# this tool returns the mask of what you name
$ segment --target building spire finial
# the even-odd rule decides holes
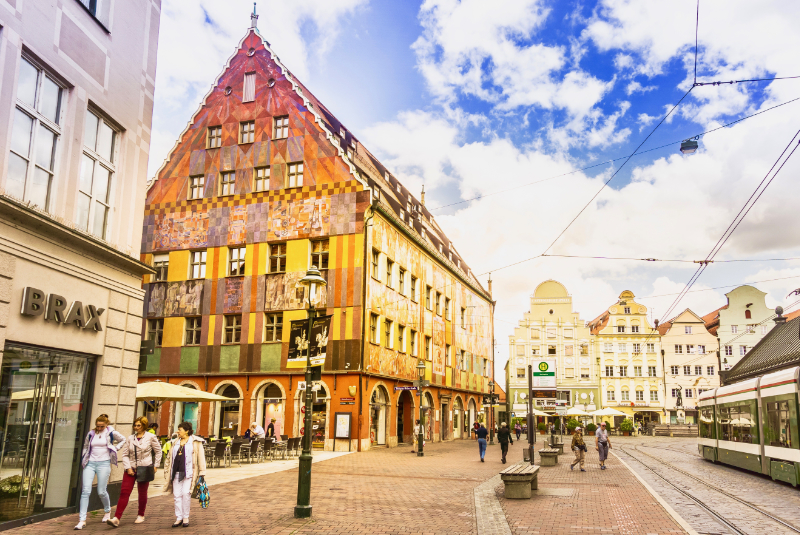
[[[256,29],[257,29],[257,22],[258,16],[256,12],[256,2],[254,2],[254,5],[253,12],[250,17],[251,19],[251,28]]]

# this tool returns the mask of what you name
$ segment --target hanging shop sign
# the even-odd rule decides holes
[[[54,321],[58,323],[71,324],[81,329],[99,332],[103,330],[99,319],[106,310],[92,305],[85,305],[80,301],[74,301],[68,306],[68,299],[53,293],[47,295],[41,290],[31,287],[24,287],[22,296],[21,315],[30,316],[37,316],[44,315],[45,321]]]
[[[287,367],[291,369],[305,368],[309,358],[308,352],[310,344],[310,367],[321,366],[325,363],[331,315],[314,318],[310,334],[308,334],[308,320],[296,320],[291,322],[290,329],[290,340],[288,352]]]

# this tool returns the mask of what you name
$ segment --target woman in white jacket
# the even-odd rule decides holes
[[[173,491],[176,521],[171,527],[189,527],[189,518],[191,495],[199,477],[205,475],[206,467],[205,451],[203,447],[204,439],[193,436],[193,429],[190,422],[182,422],[177,429],[178,437],[172,441],[169,453],[167,456],[164,471],[165,477],[169,479],[165,492]]]

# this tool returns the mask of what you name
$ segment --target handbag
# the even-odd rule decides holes
[[[136,474],[136,480],[138,484],[143,482],[148,483],[155,479],[155,469],[152,462],[150,466],[139,466],[137,454],[138,448],[134,442],[134,450],[135,460],[137,465]],[[154,457],[154,452],[151,452],[153,456]]]
[[[196,484],[192,492],[191,497],[193,499],[198,499],[200,502],[202,508],[207,508],[209,504],[210,500],[210,494],[206,483],[203,476],[199,476]]]

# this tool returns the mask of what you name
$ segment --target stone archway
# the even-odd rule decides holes
[[[251,412],[251,420],[261,426],[267,432],[272,419],[275,419],[274,426],[274,432],[276,437],[286,433],[286,422],[287,398],[285,390],[279,382],[273,379],[261,380],[254,388],[250,402]]]
[[[385,386],[379,383],[374,386],[370,398],[370,445],[383,446],[388,445],[389,433],[390,397]]]
[[[319,381],[318,401],[312,404],[312,447],[316,449],[324,449],[330,451],[333,447],[333,440],[328,438],[328,423],[332,423],[330,411],[331,405],[330,392],[330,388],[325,381]],[[294,422],[292,436],[299,437],[303,436],[300,430],[304,428],[304,421],[302,409],[305,405],[305,390],[295,389],[293,406],[294,414]]]
[[[396,412],[397,416],[397,439],[399,443],[409,444],[413,444],[414,439],[413,435],[414,423],[417,418],[415,408],[413,391],[404,390],[398,395]]]
[[[230,380],[225,380],[216,385],[213,393],[227,397],[232,401],[218,402],[213,402],[214,407],[210,415],[212,419],[210,423],[209,434],[214,435],[219,438],[228,436],[233,437],[238,436],[241,431],[241,423],[243,394],[242,389],[237,382]]]

